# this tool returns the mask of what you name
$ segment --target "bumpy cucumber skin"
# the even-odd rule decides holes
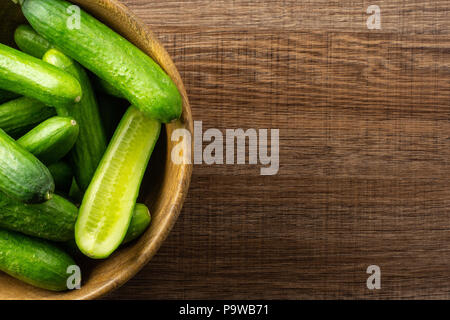
[[[0,89],[0,103],[3,103],[11,100],[16,98],[20,96],[20,95],[17,94],[12,92],[7,91]]]
[[[55,190],[68,194],[71,187],[72,182],[73,178],[73,173],[71,167],[66,162],[60,161],[55,163],[48,166],[48,168],[54,180],[55,184]]]
[[[51,49],[44,55],[43,60],[67,72],[76,78],[82,86],[83,93],[83,97],[77,105],[72,107],[60,107],[56,108],[58,114],[62,116],[71,116],[77,121],[80,127],[78,138],[70,155],[71,162],[76,180],[78,185],[82,190],[86,190],[105,151],[107,146],[106,136],[100,116],[96,98],[91,86],[89,78],[83,68],[76,62],[66,56],[58,50]]]
[[[26,97],[22,97],[0,105],[0,128],[4,130],[8,134],[12,136],[20,136],[24,134],[37,124],[55,115],[56,115],[55,109],[47,107],[42,103],[34,99]]]
[[[34,155],[45,164],[51,164],[57,162],[71,150],[77,139],[79,132],[79,127],[77,122],[72,118],[55,116],[41,123],[18,140],[16,142]]]
[[[96,78],[97,83],[97,87],[102,91],[107,94],[108,94],[117,98],[124,98],[120,91],[119,91],[114,87],[106,81],[100,78]]]
[[[53,245],[43,240],[33,238],[14,232],[0,229],[0,270],[16,278],[34,286],[45,289],[55,291],[60,291],[67,290],[67,280],[70,275],[67,272],[68,267],[76,264],[72,258],[60,249]]]
[[[41,203],[50,199],[54,191],[54,181],[47,167],[34,156],[4,132],[0,128],[0,190],[9,196],[25,203]]]
[[[74,77],[63,71],[36,58],[2,44],[0,44],[0,89],[11,91],[26,96],[36,99],[49,106],[71,105],[81,99],[82,93],[80,85]]]
[[[65,53],[117,89],[128,100],[145,114],[150,117],[166,123],[179,118],[182,111],[182,98],[176,86],[171,79],[156,62],[124,38],[82,10],[80,28],[67,29],[67,22],[71,14],[67,9],[73,4],[62,0],[25,0],[22,6],[23,13],[33,28],[46,39]]]
[[[46,39],[42,37],[34,30],[28,25],[21,25],[15,30],[14,37],[15,41],[20,50],[39,59],[41,59],[48,50],[52,48],[52,46]]]
[[[91,258],[98,259],[107,258],[122,242],[128,229],[144,173],[160,132],[161,125],[158,121],[150,119],[136,108],[132,106],[127,110],[114,135],[85,194],[80,208],[75,230],[75,238],[80,251]]]
[[[74,238],[74,228],[79,209],[73,204],[67,200],[57,195],[53,195],[52,199],[40,204],[25,204],[15,200],[5,195],[0,193],[0,228],[16,231],[32,236],[44,239],[61,242]]]
[[[147,228],[150,224],[151,220],[151,216],[148,208],[146,205],[138,203],[135,207],[132,218],[125,237],[122,244],[128,243],[138,238]]]

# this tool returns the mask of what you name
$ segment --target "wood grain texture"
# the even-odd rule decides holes
[[[166,299],[215,299],[408,298],[450,298],[450,103],[450,29],[448,1],[323,1],[275,1],[215,0],[162,1],[124,0],[125,4],[153,29],[174,59],[187,88],[195,120],[202,120],[204,128],[280,128],[280,173],[275,177],[260,177],[258,166],[216,166],[196,165],[188,198],[178,222],[156,257],[133,279],[108,297],[112,299]],[[373,264],[380,265],[382,273],[382,290],[370,292],[366,287],[366,268]],[[382,14],[382,30],[368,31],[366,9],[371,4],[379,4]]]

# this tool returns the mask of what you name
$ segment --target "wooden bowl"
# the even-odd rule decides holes
[[[152,224],[143,236],[135,242],[119,250],[108,259],[97,261],[82,258],[76,259],[83,272],[83,283],[81,289],[58,293],[43,290],[27,285],[0,272],[0,299],[92,299],[97,298],[119,287],[136,274],[155,254],[169,233],[179,214],[188,191],[192,170],[192,165],[174,165],[169,154],[174,143],[170,139],[172,131],[178,128],[184,128],[192,132],[193,125],[191,112],[186,92],[179,74],[171,58],[149,29],[141,22],[123,5],[116,0],[71,0],[71,2],[78,5],[115,30],[149,55],[162,66],[175,82],[183,97],[183,114],[179,121],[166,126],[165,133],[163,132],[150,162],[141,191],[140,201],[145,201],[152,213]],[[0,1],[0,42],[13,45],[13,33],[16,26],[25,22],[19,6],[15,5],[9,0]]]

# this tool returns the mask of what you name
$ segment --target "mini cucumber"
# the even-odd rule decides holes
[[[21,136],[39,123],[55,115],[56,113],[54,108],[47,107],[37,100],[25,97],[19,98],[0,105],[0,128],[4,130],[8,134],[12,136]]]
[[[84,196],[80,209],[75,229],[75,239],[80,250],[89,257],[97,259],[106,258],[122,243],[129,226],[139,189],[143,176],[161,129],[161,125],[158,121],[150,119],[136,108],[132,106],[127,110],[114,135]]]
[[[73,173],[71,167],[66,162],[60,161],[55,163],[48,166],[48,168],[54,180],[55,184],[55,190],[58,191],[65,193],[63,194],[68,194],[71,187],[72,182],[73,178]]]
[[[38,33],[69,56],[117,89],[124,97],[149,117],[165,122],[169,122],[180,117],[182,110],[182,98],[175,84],[156,62],[128,41],[108,27],[84,11],[80,12],[80,23],[79,28],[67,28],[67,22],[72,17],[69,9],[73,4],[63,0],[25,0],[22,5],[22,11],[30,24]]]
[[[47,167],[43,164],[33,155],[20,145],[13,139],[0,129],[0,191],[2,191],[7,195],[20,201],[27,203],[40,203],[50,199],[54,191],[54,181]]]
[[[59,51],[55,49],[51,49],[44,55],[43,60],[67,72],[76,78],[82,86],[83,93],[83,98],[76,106],[70,107],[62,107],[56,108],[58,114],[64,116],[72,116],[80,125],[80,132],[74,148],[71,152],[70,157],[76,181],[78,185],[82,190],[86,190],[105,151],[107,146],[106,137],[100,117],[99,111],[95,95],[92,89],[89,78],[83,68],[76,62],[69,58]]]
[[[9,101],[18,97],[19,95],[15,93],[7,91],[0,89],[0,103],[3,103]]]
[[[0,194],[0,228],[16,231],[32,236],[49,240],[62,242],[74,238],[74,228],[76,220],[78,214],[78,210],[76,206],[67,200],[57,195],[53,195],[52,199],[40,204],[26,204],[12,199],[3,194]]]
[[[77,80],[69,74],[34,57],[2,44],[0,44],[0,89],[3,89],[36,99],[49,106],[58,106],[71,105],[75,102],[79,102],[82,95],[81,87]]]
[[[15,30],[14,37],[15,41],[20,50],[39,59],[41,59],[48,50],[52,48],[52,46],[46,39],[41,36],[34,30],[28,25],[21,25]]]
[[[45,53],[53,47],[48,41],[37,33],[31,26],[27,25],[20,25],[16,30],[14,35],[17,46],[24,52],[37,58],[42,59]],[[105,93],[119,98],[123,98],[123,95],[115,88],[106,81],[98,77],[94,77],[95,87],[99,90]],[[0,94],[1,97],[1,91]]]
[[[133,214],[126,234],[122,244],[128,243],[138,238],[147,228],[150,224],[151,218],[150,212],[147,206],[143,204],[137,203],[135,206]]]
[[[77,139],[79,132],[79,127],[75,119],[68,117],[63,117],[55,116],[41,123],[18,140],[16,142],[33,154],[45,164],[51,164],[57,162],[71,150]]]
[[[56,291],[60,291],[67,290],[68,269],[71,266],[76,265],[75,261],[63,251],[55,246],[43,240],[37,239],[11,231],[4,230],[0,229],[0,270],[8,274],[13,277],[40,288]]]

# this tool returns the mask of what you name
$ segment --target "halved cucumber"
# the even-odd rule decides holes
[[[44,163],[49,164],[55,163],[68,153],[74,145],[77,139],[79,132],[79,127],[75,119],[68,117],[63,117],[55,116],[41,123],[18,140],[16,141]]]
[[[39,100],[48,106],[57,106],[70,105],[81,100],[82,93],[80,85],[74,77],[67,73],[34,57],[0,43],[0,88]]]
[[[99,259],[108,257],[122,242],[129,226],[143,176],[161,129],[160,123],[147,117],[133,106],[128,109],[120,123],[104,156],[84,196],[75,228],[75,237],[78,246],[83,253],[89,257]]]
[[[68,268],[77,264],[73,259],[59,248],[43,240],[37,239],[11,231],[0,229],[0,270],[16,278],[34,286],[50,290],[59,291],[67,290]]]

